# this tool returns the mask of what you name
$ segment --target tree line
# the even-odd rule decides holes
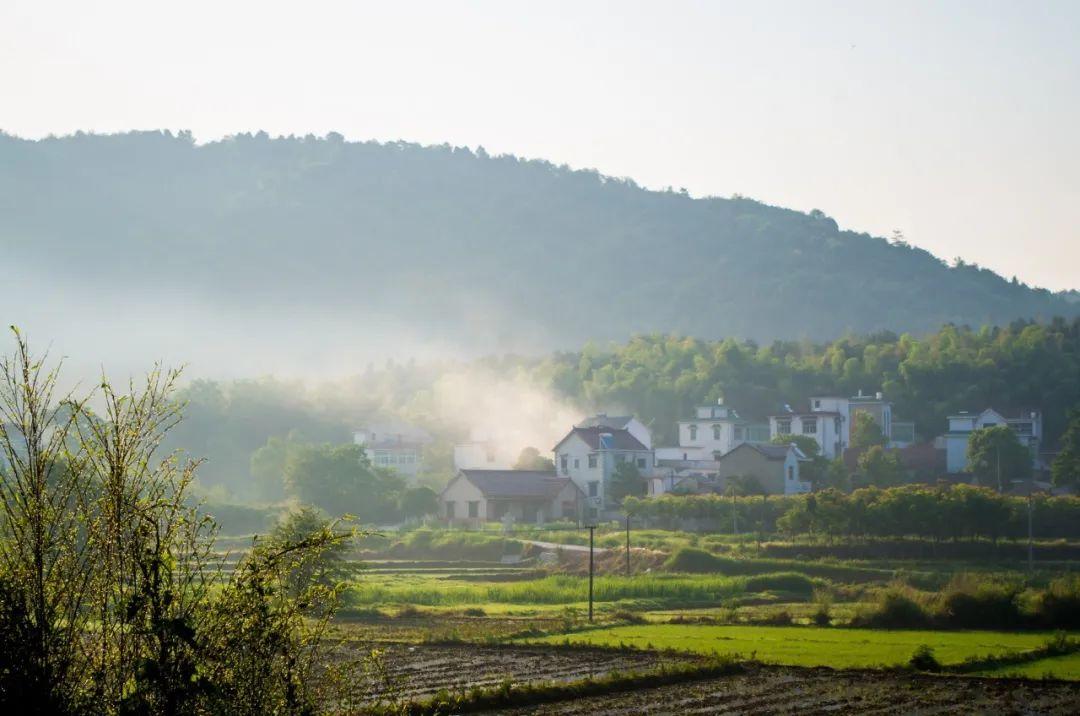
[[[830,538],[866,537],[895,538],[917,537],[935,541],[982,539],[1018,539],[1027,538],[1029,499],[1003,495],[990,488],[961,484],[957,485],[906,485],[883,489],[875,487],[860,488],[848,493],[832,489],[806,495],[780,497],[704,495],[681,496],[667,495],[656,498],[626,497],[623,509],[649,525],[671,529],[730,532],[740,526],[739,531]],[[1080,539],[1080,497],[1036,494],[1030,500],[1034,536],[1039,539]]]

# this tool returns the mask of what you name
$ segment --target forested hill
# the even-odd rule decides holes
[[[471,340],[482,350],[516,347],[570,347],[589,339],[623,339],[633,333],[663,331],[704,337],[828,338],[850,331],[931,331],[945,323],[980,325],[1080,313],[1075,297],[1032,288],[968,264],[950,267],[924,250],[848,231],[820,212],[800,213],[741,198],[694,199],[677,192],[656,192],[593,172],[446,146],[344,142],[339,136],[272,139],[260,133],[197,146],[187,134],[134,133],[112,136],[80,135],[34,142],[0,135],[0,239],[8,265],[65,284],[142,297],[147,289],[204,305],[271,310],[276,306],[348,312],[360,326],[366,316],[429,327],[434,335]]]

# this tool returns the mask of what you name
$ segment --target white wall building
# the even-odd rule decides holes
[[[501,445],[491,441],[478,441],[455,445],[453,458],[455,471],[480,469],[497,470],[506,470],[511,469],[518,456],[507,450]]]
[[[553,449],[553,456],[558,476],[571,478],[586,495],[586,518],[602,517],[614,511],[616,506],[608,496],[611,478],[618,464],[627,461],[634,463],[646,478],[651,474],[654,466],[653,452],[627,429],[596,427],[574,427]]]
[[[409,478],[415,478],[423,464],[423,448],[434,440],[424,429],[404,423],[385,423],[371,425],[355,430],[353,437],[355,443],[362,446],[366,454],[374,465],[392,469]]]
[[[975,430],[1002,425],[1006,425],[1013,429],[1021,443],[1031,451],[1034,467],[1039,468],[1038,459],[1043,433],[1041,411],[1022,411],[1017,417],[1006,417],[1000,412],[989,408],[978,413],[961,412],[957,414],[948,416],[948,432],[943,436],[946,450],[946,466],[949,473],[966,472],[968,468],[967,449],[971,433]]]
[[[811,396],[807,410],[795,410],[787,405],[785,412],[769,416],[770,438],[785,434],[810,436],[818,443],[821,455],[829,459],[840,458],[851,443],[851,429],[855,415],[860,412],[866,412],[874,418],[890,446],[898,447],[892,444],[892,404],[879,392],[872,396],[864,396],[861,391],[858,395],[850,398],[831,396]]]

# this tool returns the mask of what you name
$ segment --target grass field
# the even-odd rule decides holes
[[[905,664],[919,645],[930,645],[941,664],[956,664],[970,658],[1021,652],[1041,647],[1050,635],[1046,633],[1015,633],[980,631],[960,632],[749,626],[669,625],[651,624],[613,627],[543,638],[538,642],[561,643],[568,639],[571,643],[607,646],[627,645],[642,648],[672,649],[705,654],[736,654],[748,658],[752,655],[764,662],[795,666],[825,666],[841,668],[896,666]]]
[[[1050,678],[1073,680],[1080,680],[1080,652],[1061,656],[1044,658],[1018,665],[1005,666],[976,672],[979,676],[1004,677]]]

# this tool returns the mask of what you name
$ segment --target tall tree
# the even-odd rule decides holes
[[[638,497],[645,494],[646,486],[638,467],[632,461],[625,461],[617,464],[610,481],[609,493],[613,501],[620,504],[628,497]]]
[[[850,444],[853,449],[868,448],[876,445],[885,446],[887,442],[881,428],[871,415],[864,411],[857,411],[852,419],[851,436]]]
[[[538,449],[532,446],[523,448],[512,468],[516,470],[527,470],[546,471],[555,472],[555,467],[554,462],[551,458],[541,455]]]
[[[1055,458],[1051,466],[1052,479],[1055,485],[1062,486],[1080,487],[1080,408],[1074,408],[1069,413],[1068,424],[1060,442],[1060,452]]]
[[[1021,444],[1014,431],[1006,425],[999,425],[973,431],[969,439],[967,450],[969,469],[980,485],[1007,490],[1011,481],[1028,479],[1032,472],[1032,456],[1026,447]]]

